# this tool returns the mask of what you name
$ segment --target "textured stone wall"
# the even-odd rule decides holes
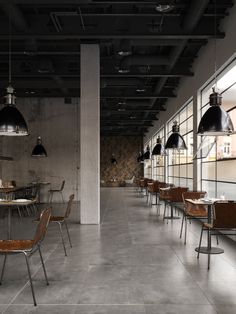
[[[101,145],[100,149],[101,153],[101,180],[108,181],[112,180],[114,178],[119,181],[132,178],[133,176],[138,177],[143,176],[143,165],[137,162],[137,156],[139,151],[142,146],[142,137],[126,136],[114,136],[108,137],[101,137]],[[111,160],[112,158],[112,154],[114,154],[114,158],[117,160],[117,164],[112,164]]]

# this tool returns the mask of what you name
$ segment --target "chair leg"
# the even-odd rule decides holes
[[[67,255],[64,239],[62,229],[61,223],[59,221],[58,223],[61,236],[61,238],[64,250],[65,254],[66,257]]]
[[[64,199],[63,194],[64,193],[60,192],[61,194],[62,202],[65,203]]]
[[[208,271],[210,268],[210,256],[211,242],[211,232],[209,228],[208,231]]]
[[[200,249],[202,240],[203,230],[203,225],[202,228],[200,238],[198,250],[197,258],[199,259]]]
[[[164,207],[163,220],[164,222],[166,211],[166,202],[164,202]]]
[[[7,255],[6,253],[4,256],[4,259],[1,273],[0,284],[1,286],[3,278],[4,274],[5,267],[6,263]]]
[[[64,221],[67,233],[70,245],[72,247],[71,239],[70,236],[68,226],[66,221]]]
[[[19,206],[17,206],[17,207],[18,214],[21,220],[22,216],[21,211]]]
[[[28,259],[27,253],[24,252],[26,262],[28,273],[30,284],[32,295],[35,307],[37,305],[34,291],[32,280],[30,268],[29,261],[29,257]]]
[[[49,285],[48,279],[45,266],[42,255],[40,245],[38,247],[40,258],[42,265],[45,278],[47,286],[48,285]]]
[[[180,236],[180,240],[182,237],[183,225],[185,216],[183,212],[183,215],[181,225]]]
[[[187,220],[187,216],[185,216],[185,233],[184,244],[186,245],[187,231],[187,224],[188,226],[187,222],[188,218]]]

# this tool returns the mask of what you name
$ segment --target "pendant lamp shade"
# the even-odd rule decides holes
[[[8,86],[7,89],[7,95],[5,96],[6,102],[5,106],[0,110],[0,135],[7,136],[25,136],[29,134],[27,125],[23,116],[17,108],[16,109],[15,103],[14,88],[13,90],[12,86]]]
[[[31,156],[34,157],[47,157],[47,153],[43,145],[42,144],[42,140],[40,136],[37,139],[37,143],[32,152]]]
[[[137,162],[143,162],[144,160],[142,152],[139,152],[139,154],[137,158]]]
[[[154,148],[153,147],[152,155],[166,155],[166,153],[164,147],[162,143],[162,141],[160,137],[158,137],[157,140],[157,142]]]
[[[174,121],[174,123],[172,129],[172,133],[169,137],[165,145],[165,149],[173,149],[182,150],[186,150],[187,148],[186,144],[183,138],[179,133],[179,126],[177,122],[178,121]]]
[[[222,100],[222,96],[213,89],[213,93],[210,96],[210,107],[203,115],[199,124],[198,131],[197,133],[201,135],[216,136],[220,136],[229,135],[233,133],[234,131],[234,127],[231,119],[228,112],[224,110],[221,106]]]
[[[143,155],[143,159],[146,160],[150,159],[150,148],[148,145],[146,151]]]

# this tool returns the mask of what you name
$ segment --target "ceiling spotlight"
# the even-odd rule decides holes
[[[174,7],[172,4],[158,4],[158,6],[157,4],[155,8],[156,10],[157,11],[162,13],[166,13],[171,11]]]
[[[118,108],[117,111],[122,112],[126,111],[126,109],[124,108]]]
[[[129,115],[129,119],[134,120],[132,119],[136,119],[136,116],[131,115],[130,117]]]
[[[128,56],[132,54],[131,45],[129,40],[125,39],[123,39],[122,41],[121,39],[120,48],[117,53],[119,53],[117,54],[121,56],[125,57],[123,56]]]
[[[123,68],[121,66],[118,70],[119,73],[121,74],[125,74],[130,72],[131,71],[127,68]]]
[[[136,92],[141,93],[145,92],[147,90],[145,88],[139,87],[136,89]]]
[[[124,101],[119,101],[118,104],[118,105],[122,106],[120,105],[126,105],[126,102]]]

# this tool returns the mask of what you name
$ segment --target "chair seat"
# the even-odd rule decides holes
[[[65,220],[66,219],[62,216],[51,216],[50,218],[50,222],[57,221],[59,221],[60,222]],[[34,220],[35,222],[39,221],[39,217],[38,219]]]
[[[203,218],[207,218],[208,215],[206,211],[204,210],[197,210],[191,209],[191,210],[186,212],[187,215],[189,216]]]
[[[57,189],[50,189],[49,192],[61,192],[61,190]]]
[[[50,221],[64,221],[65,218],[62,216],[51,216],[50,219]]]
[[[20,251],[27,251],[31,250],[34,244],[34,240],[0,240],[0,252]]]

